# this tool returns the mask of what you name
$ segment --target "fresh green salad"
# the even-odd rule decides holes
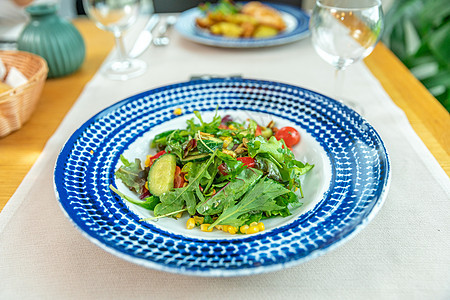
[[[189,229],[198,227],[203,231],[211,231],[215,228],[232,234],[236,233],[249,234],[265,230],[262,220],[275,217],[285,217],[291,214],[290,210],[302,205],[299,199],[303,197],[300,178],[314,167],[296,160],[290,148],[301,141],[297,130],[291,127],[276,128],[273,121],[263,127],[250,119],[244,122],[236,122],[228,115],[222,118],[216,113],[211,122],[205,122],[199,112],[194,112],[197,119],[187,120],[187,127],[183,129],[171,130],[159,134],[151,141],[151,148],[156,149],[157,154],[148,156],[144,164],[137,157],[132,162],[121,156],[122,165],[114,175],[139,196],[140,200],[128,197],[111,185],[111,189],[125,200],[154,212],[154,217],[142,220],[149,220],[164,217],[180,218],[186,211],[190,216],[185,226]]]

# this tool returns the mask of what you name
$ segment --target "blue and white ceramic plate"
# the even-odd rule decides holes
[[[245,79],[212,79],[186,82],[154,89],[128,98],[100,112],[79,128],[66,143],[57,160],[54,176],[56,194],[65,213],[87,238],[107,251],[134,263],[163,271],[204,276],[233,276],[254,274],[277,270],[304,262],[327,252],[356,234],[372,219],[384,201],[390,180],[390,165],[384,144],[375,130],[355,112],[338,102],[320,94],[298,87],[280,83]],[[158,221],[140,222],[140,218],[151,217],[150,212],[123,201],[108,188],[111,183],[131,197],[135,197],[114,175],[121,153],[130,160],[137,158],[144,160],[147,154],[152,154],[148,144],[156,134],[169,129],[185,128],[185,121],[193,117],[193,111],[200,110],[204,119],[210,120],[218,106],[221,116],[228,114],[240,119],[253,118],[264,125],[273,119],[278,126],[294,126],[303,138],[294,148],[295,158],[316,165],[303,179],[304,204],[288,217],[265,220],[266,230],[254,235],[231,235],[221,231],[203,232],[196,228],[191,230],[186,229],[187,215],[179,220],[165,218]],[[177,108],[181,108],[184,115],[178,116],[172,113]]]
[[[248,38],[239,38],[235,39],[211,34],[207,31],[196,26],[195,22],[196,18],[203,16],[203,12],[197,8],[193,8],[181,13],[175,27],[182,36],[192,41],[203,44],[212,46],[232,48],[255,48],[281,45],[297,41],[309,36],[309,17],[305,12],[298,8],[289,5],[269,3],[264,3],[274,8],[280,12],[287,26],[285,30],[274,37],[262,39]]]

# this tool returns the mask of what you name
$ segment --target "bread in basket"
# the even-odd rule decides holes
[[[47,77],[48,69],[46,61],[39,56],[27,52],[19,51],[0,51],[0,57],[8,72],[12,66],[16,68],[29,80],[27,82],[14,88],[8,90],[4,92],[0,93],[0,137],[3,137],[14,131],[19,129],[28,120],[35,109],[40,98],[43,86]]]

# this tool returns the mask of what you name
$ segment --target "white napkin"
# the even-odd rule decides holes
[[[129,298],[174,299],[298,299],[442,299],[450,297],[450,183],[446,175],[412,129],[402,111],[395,106],[362,62],[352,66],[347,70],[344,94],[364,106],[367,120],[378,130],[388,149],[392,164],[392,184],[385,204],[371,224],[354,238],[326,255],[295,267],[276,272],[249,277],[227,278],[199,278],[160,272],[135,265],[107,253],[91,243],[74,228],[61,210],[54,195],[52,177],[56,157],[65,140],[86,120],[100,110],[130,95],[155,87],[188,80],[192,74],[240,74],[244,77],[277,81],[298,85],[329,95],[333,90],[333,69],[316,55],[308,39],[285,46],[253,50],[221,49],[199,45],[183,39],[174,32],[171,45],[165,48],[151,48],[142,57],[150,67],[144,76],[124,82],[112,82],[97,74],[88,85],[47,145],[40,157],[0,215],[0,299],[25,298],[123,299]]]
[[[6,76],[5,83],[13,87],[14,88],[26,83],[27,83],[28,79],[15,67],[11,67],[9,71]]]

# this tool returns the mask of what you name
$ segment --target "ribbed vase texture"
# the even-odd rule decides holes
[[[30,14],[31,19],[24,29],[19,38],[18,43],[18,49],[24,51],[34,53],[44,58],[47,62],[49,69],[48,77],[59,77],[70,74],[79,69],[83,62],[85,57],[85,45],[82,37],[78,30],[69,22],[57,16],[56,11],[57,9],[55,4],[41,4],[27,7],[26,11]]]

